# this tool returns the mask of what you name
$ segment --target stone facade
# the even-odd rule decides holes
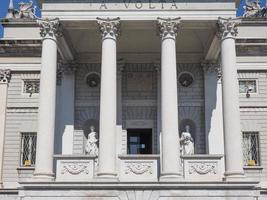
[[[42,18],[35,17],[35,9],[31,3],[21,3],[19,10],[15,9],[11,0],[6,18],[1,20],[4,27],[4,36],[0,41],[0,155],[2,159],[0,163],[0,199],[36,200],[40,199],[121,199],[125,200],[210,199],[265,199],[267,188],[267,126],[267,111],[266,24],[266,8],[247,3],[244,18],[235,18],[235,11],[238,1],[202,1],[196,2],[164,1],[130,1],[114,0],[107,2],[54,1],[48,0],[38,2],[42,8]],[[191,140],[194,145],[194,155],[182,155],[180,144],[181,133],[186,131],[190,134]],[[96,155],[88,155],[85,146],[93,125],[96,137],[95,144],[99,150]]]

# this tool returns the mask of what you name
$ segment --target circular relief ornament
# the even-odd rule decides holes
[[[89,87],[94,88],[99,86],[100,82],[100,78],[98,74],[94,73],[90,74],[89,74],[86,79],[87,85],[88,83]]]
[[[188,87],[189,86],[193,83],[194,79],[191,73],[186,72],[182,72],[184,73],[181,73],[178,80],[180,84],[184,87]]]

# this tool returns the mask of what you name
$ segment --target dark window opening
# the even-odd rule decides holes
[[[152,154],[152,129],[128,129],[127,132],[127,153],[130,154]]]

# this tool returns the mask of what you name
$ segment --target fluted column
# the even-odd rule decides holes
[[[52,20],[37,20],[40,27],[41,32],[40,33],[43,38],[42,45],[41,72],[40,83],[39,107],[38,126],[37,142],[36,159],[36,163],[35,168],[34,177],[43,180],[52,179],[54,175],[53,172],[53,162],[54,144],[55,122],[56,94],[57,60],[57,38],[59,35],[59,19],[54,19]]]
[[[221,40],[221,51],[222,73],[222,80],[223,102],[223,111],[224,129],[225,151],[225,165],[226,169],[225,174],[226,178],[238,177],[243,176],[244,172],[243,170],[242,147],[242,138],[240,124],[239,97],[239,90],[237,74],[236,59],[236,55],[235,38],[237,34],[237,25],[239,24],[239,20],[233,19],[227,19],[219,18],[218,22],[219,32],[219,36]]]
[[[97,20],[102,36],[102,49],[101,72],[100,112],[99,147],[99,167],[98,176],[102,178],[114,178],[117,176],[116,169],[116,115],[117,109],[116,92],[117,88],[116,83],[117,79],[116,78],[117,71],[116,44],[117,38],[119,34],[119,29],[120,23],[119,18],[113,19],[102,19],[98,18]]]
[[[7,102],[8,88],[8,84],[10,80],[11,76],[11,71],[9,70],[4,69],[0,69],[0,188],[2,185],[3,166],[4,148],[5,129],[6,119],[6,112]]]
[[[177,80],[176,57],[176,35],[178,31],[180,22],[180,18],[172,19],[164,19],[158,18],[158,22],[161,40],[161,112],[162,144],[161,148],[162,152],[161,154],[162,158],[161,175],[161,180],[175,180],[180,177],[180,145],[179,140],[178,117],[178,108],[177,85]]]

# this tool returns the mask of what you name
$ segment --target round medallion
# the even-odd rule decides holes
[[[87,85],[88,83],[89,87],[94,88],[99,86],[100,82],[100,78],[98,74],[94,73],[90,74],[89,74],[86,79]]]
[[[187,87],[191,85],[192,84],[194,80],[192,75],[191,74],[187,72],[182,72],[184,73],[181,73],[178,80],[180,84],[184,87]]]

